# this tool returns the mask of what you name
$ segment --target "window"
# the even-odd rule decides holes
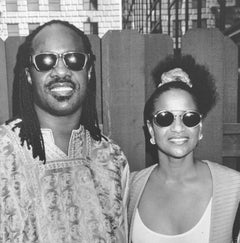
[[[84,25],[84,33],[87,34],[94,34],[98,35],[98,23],[96,22],[85,22]]]
[[[29,23],[28,26],[29,30],[29,34],[34,30],[41,24],[38,23]]]
[[[181,37],[182,35],[182,23],[180,19],[178,22],[178,37]],[[176,37],[176,22],[177,21],[173,20],[172,25],[173,37]]]
[[[59,11],[60,9],[60,0],[49,0],[49,10],[52,11]]]
[[[206,19],[202,19],[201,22],[201,28],[207,28],[207,20]],[[197,28],[197,20],[192,20],[192,28]]]
[[[9,11],[18,11],[17,0],[6,0],[6,10]]]
[[[19,29],[18,24],[7,24],[8,36],[19,36]]]
[[[27,0],[27,6],[29,11],[38,11],[39,9],[39,0]]]
[[[197,9],[198,3],[198,1],[201,1],[201,4],[202,8],[206,8],[206,0],[192,0],[192,7],[193,9]]]
[[[183,1],[182,0],[178,0],[178,9],[180,9],[183,7],[182,3],[183,5]],[[175,3],[173,6],[174,10],[176,7],[176,0]]]
[[[98,5],[97,0],[83,0],[83,9],[86,10],[96,10],[98,9]]]

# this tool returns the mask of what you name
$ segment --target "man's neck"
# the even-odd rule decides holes
[[[78,129],[80,124],[79,125],[80,115],[62,116],[54,116],[48,113],[44,115],[38,115],[38,117],[41,129],[42,128],[46,128],[51,129],[54,131],[61,131],[65,133],[68,131],[70,132],[75,129]]]
[[[79,121],[80,119],[81,112],[80,110],[77,112],[73,114],[66,116],[55,116],[37,108],[36,110],[41,128],[44,128],[51,129],[53,134],[55,143],[61,150],[67,154],[68,152],[69,141],[73,130],[78,129],[80,125]]]

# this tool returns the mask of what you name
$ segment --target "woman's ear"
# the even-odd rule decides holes
[[[154,145],[156,143],[155,140],[153,128],[152,124],[148,119],[147,121],[147,125],[148,131],[150,135],[151,139],[150,137],[150,143]]]
[[[32,85],[32,81],[30,73],[28,68],[25,68],[25,74],[27,78],[28,83],[31,85]]]
[[[203,137],[202,128],[202,120],[199,125],[199,139],[200,141]]]
[[[92,79],[91,78],[92,66],[90,66],[88,70],[88,80]]]

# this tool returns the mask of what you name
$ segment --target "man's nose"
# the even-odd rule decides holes
[[[66,66],[64,63],[63,59],[60,57],[59,56],[58,61],[56,65],[52,70],[52,75],[56,75],[60,77],[66,77],[64,76],[69,75],[70,71]]]

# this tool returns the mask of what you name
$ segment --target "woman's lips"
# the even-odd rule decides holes
[[[175,144],[179,145],[183,144],[188,141],[188,138],[186,137],[173,137],[169,139],[169,141]]]

